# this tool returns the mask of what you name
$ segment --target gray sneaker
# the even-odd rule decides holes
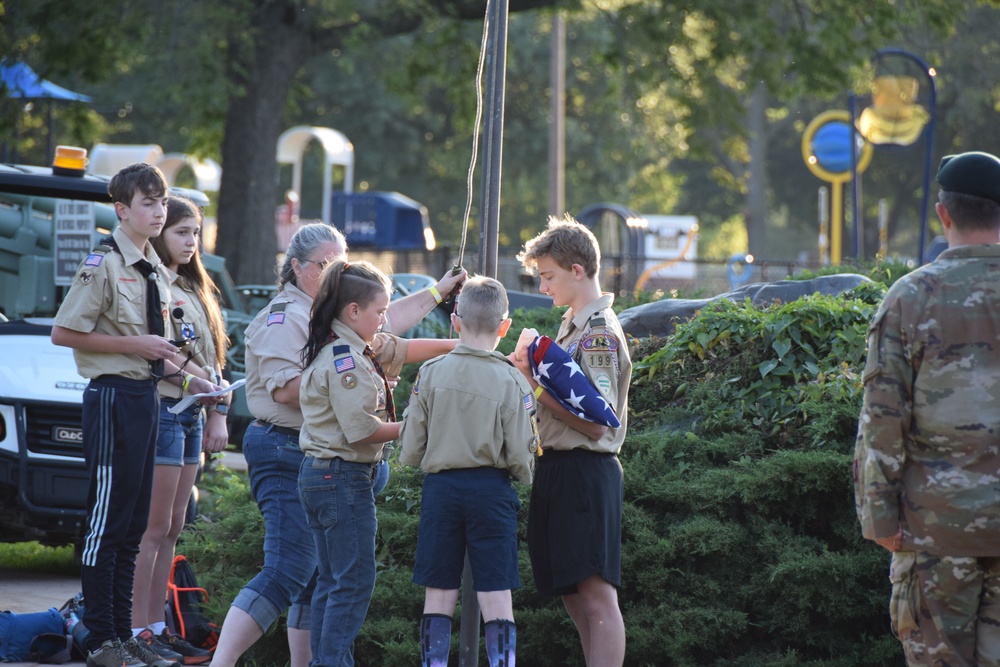
[[[150,646],[138,638],[133,636],[126,641],[122,645],[125,650],[148,667],[181,667],[179,662],[166,659],[157,654]]]
[[[118,639],[106,640],[97,650],[89,652],[87,656],[86,663],[87,667],[144,667],[146,663],[139,660],[126,650]]]

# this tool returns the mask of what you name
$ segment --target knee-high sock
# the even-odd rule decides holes
[[[516,627],[514,621],[497,619],[487,622],[485,626],[485,640],[489,667],[515,667],[516,637]]]
[[[421,651],[421,667],[447,667],[450,648],[450,637],[452,626],[452,618],[441,614],[424,614],[421,620],[421,635],[420,639]]]

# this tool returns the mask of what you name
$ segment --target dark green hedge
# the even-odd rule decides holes
[[[635,346],[630,431],[621,455],[625,476],[622,607],[628,636],[626,665],[746,667],[903,665],[898,643],[889,633],[887,553],[861,539],[854,513],[850,469],[860,398],[858,374],[863,363],[865,330],[884,288],[870,286],[840,298],[815,297],[758,311],[747,304],[722,304],[708,308],[665,340],[645,340]],[[379,577],[372,606],[354,651],[359,665],[394,666],[419,662],[417,639],[423,592],[409,581],[419,513],[421,472],[395,466],[390,484],[379,500]],[[181,549],[193,560],[199,579],[213,594],[211,613],[220,623],[234,594],[260,567],[261,523],[244,480],[229,475],[214,481],[214,509],[184,536]],[[523,667],[583,664],[576,633],[560,602],[535,595],[526,550],[522,548],[522,588],[515,592],[515,613],[519,631],[518,663]],[[262,666],[287,663],[282,626],[255,647],[246,662]],[[518,325],[555,333],[558,311],[518,318]],[[403,401],[414,371],[409,368],[398,391]],[[457,665],[457,613],[452,662]],[[500,348],[508,352],[517,335]]]

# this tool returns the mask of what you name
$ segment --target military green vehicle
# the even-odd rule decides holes
[[[77,374],[71,349],[52,345],[50,336],[53,319],[79,264],[100,237],[110,232],[118,222],[107,192],[109,178],[43,167],[0,164],[0,542],[37,540],[45,544],[79,544],[84,538],[88,476],[82,452],[82,395],[87,381]],[[227,329],[233,343],[230,353],[230,370],[236,380],[243,369],[242,333],[251,318],[244,294],[234,286],[221,257],[205,255],[205,265],[220,288]],[[236,391],[229,421],[234,442],[239,442],[250,419],[242,390]],[[204,206],[209,201],[201,191],[173,189]]]

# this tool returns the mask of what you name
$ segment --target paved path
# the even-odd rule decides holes
[[[59,608],[82,589],[79,577],[73,576],[45,574],[6,568],[0,562],[0,610],[8,610],[17,613],[26,613],[43,611],[51,607]],[[225,452],[222,464],[233,471],[246,471],[245,461],[239,452]],[[34,667],[39,663],[3,663],[4,667]],[[67,665],[85,665],[85,661],[65,663]]]

